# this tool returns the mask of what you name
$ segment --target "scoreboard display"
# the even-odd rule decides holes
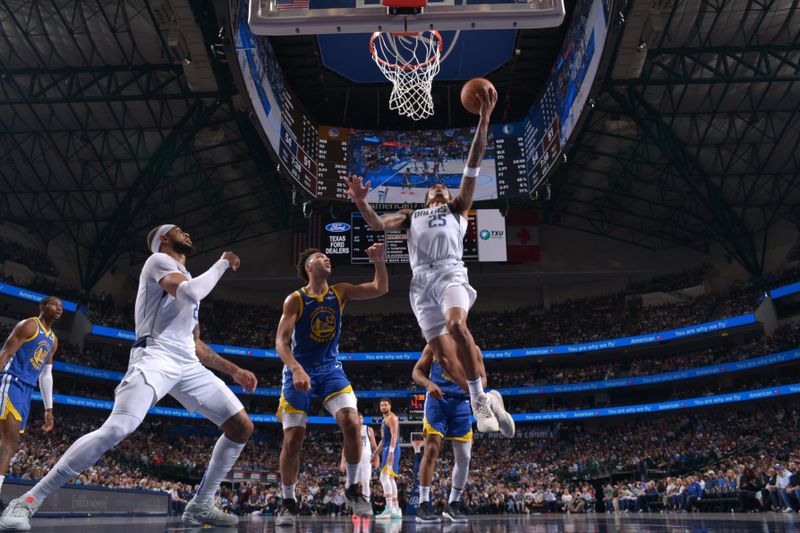
[[[348,201],[346,179],[354,171],[352,163],[355,158],[350,140],[352,132],[346,128],[318,125],[287,89],[282,94],[282,106],[280,144],[278,153],[281,166],[292,180],[313,198],[334,201]],[[502,199],[530,196],[554,165],[561,150],[559,117],[545,108],[522,122],[492,125],[490,136],[494,160],[484,161],[484,168],[490,168],[493,161],[495,174],[491,197]],[[359,225],[353,240],[355,248],[353,262],[366,262],[366,255],[360,254],[364,243],[373,242],[378,238]],[[408,262],[403,237],[387,234],[387,248],[392,247],[392,262]],[[477,260],[477,247],[469,239],[465,244],[465,260]],[[450,130],[450,135],[459,136],[464,132]],[[471,139],[458,137],[468,144]],[[376,137],[375,142],[381,145],[381,140]],[[454,137],[445,137],[452,143]]]
[[[284,90],[282,94],[282,100],[283,112],[281,116],[281,128],[280,143],[278,154],[281,167],[286,171],[293,181],[308,193],[317,196],[317,161],[318,139],[319,135],[317,126],[307,113],[300,102],[296,100],[290,91]]]
[[[498,199],[529,196],[533,192],[526,166],[525,139],[523,135],[524,129],[524,124],[520,122],[498,125],[493,127],[493,131],[496,159],[495,163],[497,179]]]
[[[407,235],[405,230],[397,231],[375,232],[370,229],[360,213],[355,212],[351,214],[351,264],[366,264],[370,262],[366,250],[374,243],[385,243],[385,263],[409,263],[409,257],[407,243]],[[477,211],[469,211],[468,222],[468,228],[464,243],[464,261],[478,261],[478,251],[476,217]]]
[[[424,409],[426,394],[421,392],[415,392],[408,395],[409,405],[407,415],[408,420],[422,420],[424,417]]]
[[[317,165],[318,170],[317,191],[316,196],[320,198],[340,200],[348,200],[346,181],[348,174],[348,147],[349,133],[347,129],[320,125],[318,138]]]

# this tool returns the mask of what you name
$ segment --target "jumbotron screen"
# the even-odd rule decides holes
[[[409,263],[406,231],[371,231],[360,212],[353,212],[348,222],[340,221],[330,221],[324,225],[321,248],[331,259],[335,263],[368,264],[369,260],[366,250],[374,243],[384,243],[386,263]],[[497,209],[480,209],[470,211],[468,217],[468,227],[464,242],[463,261],[500,262],[507,260],[507,250],[505,220]]]
[[[252,34],[247,23],[247,2],[231,3],[234,14],[235,45],[243,82],[255,115],[270,146],[278,158],[281,172],[312,198],[334,201],[347,201],[344,178],[350,174],[360,174],[373,183],[368,201],[379,204],[422,204],[425,189],[436,183],[444,183],[453,190],[458,187],[474,129],[461,129],[397,132],[385,131],[377,132],[354,130],[344,125],[318,125],[285,83],[282,70],[268,41]],[[595,77],[605,43],[610,9],[607,0],[578,0],[567,36],[550,76],[522,121],[492,125],[490,140],[478,179],[477,200],[490,200],[530,196],[555,166],[582,113]]]

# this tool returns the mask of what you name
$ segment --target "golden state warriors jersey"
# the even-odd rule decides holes
[[[313,368],[329,362],[338,360],[338,345],[341,329],[342,306],[340,298],[335,289],[330,288],[326,294],[320,297],[309,296],[302,287],[296,293],[301,301],[301,308],[298,319],[295,324],[292,339],[292,350],[295,357],[304,369]]]
[[[455,383],[443,369],[439,363],[438,358],[434,355],[429,374],[429,379],[439,387],[447,398],[468,398],[468,396],[459,385]]]
[[[25,341],[6,365],[2,372],[11,375],[27,385],[35,386],[40,374],[51,354],[54,346],[55,336],[52,330],[47,331],[38,318],[34,317],[37,327],[36,333]]]

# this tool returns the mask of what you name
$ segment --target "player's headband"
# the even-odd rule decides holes
[[[177,226],[173,224],[164,224],[158,228],[150,244],[150,249],[152,254],[158,253],[160,248],[160,240],[162,236],[163,236],[171,230]]]

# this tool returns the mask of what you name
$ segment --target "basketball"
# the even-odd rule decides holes
[[[494,88],[493,84],[488,80],[484,78],[473,78],[464,84],[461,91],[461,102],[465,109],[471,113],[475,114],[479,114],[480,110],[480,102],[477,96],[477,92],[484,90],[485,87],[490,87]]]

